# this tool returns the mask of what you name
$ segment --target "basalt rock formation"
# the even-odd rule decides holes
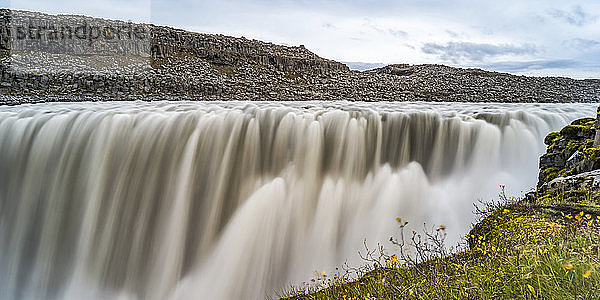
[[[362,72],[351,70],[344,64],[319,57],[303,46],[291,47],[258,41],[215,34],[202,34],[167,27],[70,15],[50,15],[41,13],[1,9],[0,14],[0,104],[17,104],[25,102],[52,101],[147,99],[228,99],[257,100],[316,100],[413,101],[509,102],[600,102],[600,80],[579,80],[557,77],[529,77],[472,69],[463,69],[437,65],[392,65]]]
[[[600,135],[600,106],[596,118],[585,118],[574,121],[559,132],[550,133],[545,139],[545,143],[548,147],[546,153],[540,157],[540,171],[538,179],[538,195],[548,198],[557,196],[578,198],[584,195],[597,195],[596,191],[600,190],[600,149],[595,141]]]

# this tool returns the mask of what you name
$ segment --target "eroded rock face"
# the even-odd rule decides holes
[[[581,173],[564,177],[560,177],[556,178],[549,182],[545,184],[544,192],[548,194],[556,195],[562,193],[566,191],[583,190],[600,190],[600,170],[597,169],[595,170]]]
[[[565,127],[559,132],[553,132],[546,137],[544,142],[548,146],[547,151],[544,155],[540,157],[540,171],[538,179],[538,190],[543,193],[550,194],[572,190],[577,190],[583,188],[598,188],[597,184],[598,180],[598,169],[600,169],[600,149],[595,146],[595,138],[600,131],[598,124],[600,124],[600,114],[598,114],[596,119],[592,118],[585,118],[577,120]]]

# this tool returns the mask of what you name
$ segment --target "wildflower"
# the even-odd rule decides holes
[[[505,209],[504,208],[503,213],[507,214],[506,213],[510,212],[508,209]]]
[[[325,276],[326,274],[326,272],[325,271],[321,271],[320,274],[321,276]]]
[[[591,215],[589,214],[587,214],[586,213],[585,218],[589,220],[590,218],[591,220]]]
[[[446,226],[442,225],[440,225],[438,229],[438,231],[441,230],[442,230],[442,231],[446,229]]]
[[[401,218],[398,217],[394,220],[396,220],[396,222],[400,223],[402,221]]]
[[[590,277],[592,272],[590,271],[592,270],[589,270],[585,272],[582,276],[585,278],[586,278]]]
[[[567,261],[564,265],[563,267],[568,271],[570,272],[574,272],[574,266],[572,265],[573,264]]]
[[[390,257],[392,261],[392,262],[396,263],[397,261],[397,255],[395,254]]]

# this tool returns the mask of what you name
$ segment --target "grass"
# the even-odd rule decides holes
[[[366,263],[364,267],[357,269],[345,267],[343,271],[330,277],[323,273],[316,275],[312,282],[292,289],[285,294],[291,299],[600,299],[600,211],[598,207],[597,197],[588,197],[578,205],[573,205],[573,197],[556,197],[540,202],[532,203],[519,199],[508,199],[501,193],[501,204],[491,204],[477,211],[481,219],[466,236],[467,244],[457,251],[449,252],[443,245],[446,230],[443,226],[420,235],[414,232],[405,238],[405,222],[398,219],[399,237],[389,239],[396,248],[394,252],[380,247],[369,250],[366,245],[362,256]]]

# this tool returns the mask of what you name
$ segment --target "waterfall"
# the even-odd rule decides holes
[[[346,262],[357,266],[362,263],[356,253],[365,239],[373,244],[387,241],[396,231],[395,217],[402,217],[421,229],[423,223],[447,226],[451,244],[470,229],[473,205],[478,199],[493,200],[501,183],[514,195],[532,188],[536,182],[538,156],[544,151],[543,136],[579,117],[595,116],[595,104],[526,104],[293,102],[148,102],[54,103],[0,108],[0,299],[261,299],[290,284],[308,280],[316,270],[330,271]]]

